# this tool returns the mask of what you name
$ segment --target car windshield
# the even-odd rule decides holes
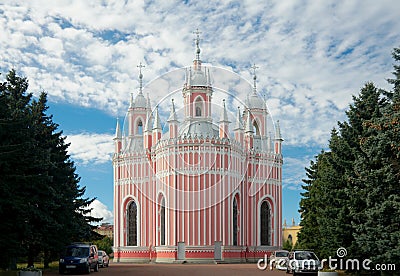
[[[69,247],[66,249],[65,256],[66,257],[87,257],[89,254],[89,248],[85,247]]]
[[[102,250],[101,252],[100,250],[98,253],[98,256],[102,256],[103,254]]]
[[[276,257],[287,257],[288,256],[288,252],[276,252]]]
[[[295,252],[295,259],[298,260],[318,260],[316,256],[313,252],[301,251],[303,252]]]

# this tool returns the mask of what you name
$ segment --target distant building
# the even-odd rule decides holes
[[[113,225],[112,225],[108,223],[103,223],[94,230],[96,232],[101,235],[106,236],[112,239],[113,237]]]
[[[292,224],[288,226],[286,222],[286,220],[284,220],[284,222],[282,230],[283,244],[285,244],[288,240],[292,243],[293,247],[297,242],[297,236],[301,228],[301,226],[300,225],[296,225],[294,219],[292,219]]]
[[[210,262],[221,260],[228,262],[244,262],[252,258],[256,260],[282,246],[281,200],[282,196],[282,139],[278,124],[273,135],[273,126],[267,124],[268,112],[265,102],[258,94],[256,88],[256,77],[254,73],[254,87],[247,91],[247,100],[243,98],[245,112],[238,111],[231,136],[225,100],[220,114],[214,114],[212,108],[213,88],[209,69],[202,65],[200,58],[199,37],[196,38],[196,57],[192,66],[187,68],[181,95],[184,101],[183,122],[179,122],[173,101],[167,122],[168,131],[163,133],[158,107],[152,110],[149,98],[145,98],[142,91],[142,72],[139,76],[140,87],[135,99],[131,98],[127,116],[128,130],[124,134],[117,122],[113,160],[114,178],[114,262],[173,262],[177,261]]]

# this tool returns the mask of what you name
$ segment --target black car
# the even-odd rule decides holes
[[[59,273],[63,274],[66,272],[82,272],[88,274],[90,273],[92,268],[97,273],[99,269],[98,262],[98,251],[96,245],[86,244],[73,244],[66,247],[59,261]]]

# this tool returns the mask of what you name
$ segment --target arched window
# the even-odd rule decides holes
[[[160,245],[165,245],[165,199],[166,198],[162,197],[160,209]]]
[[[238,206],[236,196],[233,201],[233,221],[232,219],[233,227],[233,245],[238,245]]]
[[[137,246],[137,206],[134,200],[128,205],[127,212],[127,245],[130,246]]]
[[[138,135],[142,135],[143,133],[143,124],[141,119],[139,119],[137,123],[137,133]]]
[[[202,111],[203,109],[203,102],[201,97],[197,97],[199,98],[196,98],[195,103],[195,116],[197,117],[201,117],[203,113]]]
[[[288,240],[290,243],[291,245],[293,243],[293,239],[291,234],[288,235]]]
[[[271,245],[271,241],[270,243],[271,237],[271,212],[269,205],[267,201],[265,201],[261,204],[260,217],[260,225],[261,225],[260,229],[260,233],[261,245]]]
[[[259,127],[256,120],[254,120],[253,123],[253,130],[255,135],[259,136],[260,134]]]

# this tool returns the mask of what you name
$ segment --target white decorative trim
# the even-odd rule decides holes
[[[276,213],[277,211],[275,199],[270,195],[263,195],[265,196],[261,197],[257,204],[257,208],[256,212],[253,212],[256,214],[257,228],[257,246],[261,246],[261,241],[260,232],[261,226],[260,215],[260,211],[261,205],[266,198],[268,198],[272,201],[274,213],[273,215],[274,223],[274,228],[272,228],[272,224],[270,227],[271,231],[271,236],[273,232],[274,234],[274,241],[271,240],[272,245],[270,246],[274,246],[276,243],[276,238],[277,236],[276,229],[280,229],[277,225],[277,215]],[[271,206],[269,201],[266,201],[269,206],[271,211],[272,211],[272,206]]]
[[[121,227],[122,231],[120,231],[121,235],[121,242],[126,243],[127,237],[126,238],[127,232],[125,228],[124,230],[124,221],[126,221],[126,216],[127,208],[126,208],[131,200],[128,199],[130,198],[134,200],[132,201],[135,201],[137,208],[137,247],[140,247],[141,245],[141,209],[139,200],[135,196],[131,195],[127,195],[122,199],[121,204],[121,215],[122,219],[121,222]],[[125,207],[123,206],[126,205]]]

